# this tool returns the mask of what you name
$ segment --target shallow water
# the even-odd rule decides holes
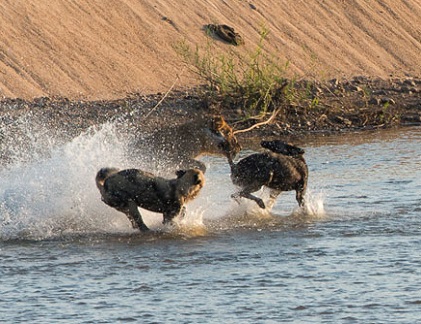
[[[67,143],[40,140],[31,142],[32,152],[45,152],[32,156],[26,144],[9,147],[12,162],[0,169],[0,321],[9,323],[29,321],[33,323],[60,322],[95,323],[136,322],[147,323],[290,323],[414,323],[420,320],[421,300],[421,185],[420,128],[302,139],[310,174],[306,210],[299,210],[293,193],[282,193],[270,213],[262,213],[254,202],[242,201],[240,206],[229,197],[236,190],[230,183],[228,166],[223,158],[207,157],[202,160],[208,164],[207,183],[199,197],[189,205],[186,219],[174,227],[162,227],[160,215],[145,212],[145,221],[153,229],[152,233],[140,234],[131,229],[127,218],[101,203],[94,181],[96,171],[103,166],[130,166],[123,153],[124,144],[114,136],[115,126],[110,124],[90,131]]]

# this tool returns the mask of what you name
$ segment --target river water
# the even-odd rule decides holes
[[[146,212],[143,217],[153,231],[147,234],[140,234],[131,229],[127,218],[101,202],[94,181],[96,171],[103,166],[129,167],[123,156],[122,143],[113,135],[114,125],[104,125],[65,143],[32,140],[30,147],[49,152],[28,157],[28,146],[17,143],[7,149],[12,158],[0,170],[0,322],[63,323],[318,323],[415,323],[421,321],[421,128],[413,128],[331,136],[316,136],[300,139],[309,167],[309,186],[306,210],[299,209],[292,192],[281,194],[271,212],[262,213],[253,202],[244,200],[239,204],[229,198],[235,190],[230,181],[228,165],[224,159],[215,157],[202,158],[208,166],[207,183],[197,199],[188,205],[187,217],[177,227],[162,227],[161,216]],[[249,149],[242,152],[242,156],[252,153]],[[259,195],[267,195],[264,189]]]

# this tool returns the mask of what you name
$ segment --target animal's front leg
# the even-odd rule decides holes
[[[265,209],[266,207],[262,199],[255,196],[248,192],[243,190],[230,196],[238,201],[238,197],[243,197],[254,201],[258,204],[260,208]]]
[[[185,206],[178,208],[174,210],[168,211],[163,214],[163,224],[165,224],[169,223],[176,217],[181,213],[184,217],[185,211],[183,214],[184,207]]]
[[[281,192],[282,191],[271,189],[270,192],[269,201],[267,205],[270,210],[273,206],[277,197],[278,197]]]
[[[266,207],[262,199],[255,196],[249,193],[243,193],[241,196],[245,198],[247,198],[253,200],[258,204],[260,208],[265,209]]]
[[[240,198],[239,200],[240,196],[240,192],[237,192],[233,194],[232,193],[231,198],[233,198],[239,205],[240,203]]]
[[[136,228],[143,232],[149,231],[149,229],[143,221],[142,217],[138,209],[138,207],[136,203],[132,201],[131,200],[128,204],[129,207],[128,212],[128,216],[132,223],[133,228]]]
[[[186,214],[186,207],[184,206],[183,205],[179,214],[180,219],[181,218],[184,218]]]

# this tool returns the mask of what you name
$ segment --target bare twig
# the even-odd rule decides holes
[[[278,109],[274,110],[270,117],[265,121],[257,123],[248,128],[240,130],[237,130],[233,132],[235,134],[247,132],[252,130],[253,129],[258,127],[264,125],[271,123],[275,118],[279,112],[280,110],[281,109]]]
[[[147,119],[160,105],[165,99],[172,90],[177,82],[179,79],[180,81],[180,77],[184,71],[185,67],[185,65],[179,74],[177,74],[176,78],[171,86],[164,95],[158,103],[148,112],[144,118],[145,119]]]

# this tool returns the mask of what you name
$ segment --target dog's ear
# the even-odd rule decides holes
[[[176,173],[177,178],[180,178],[186,174],[186,171],[184,170],[177,170]]]

